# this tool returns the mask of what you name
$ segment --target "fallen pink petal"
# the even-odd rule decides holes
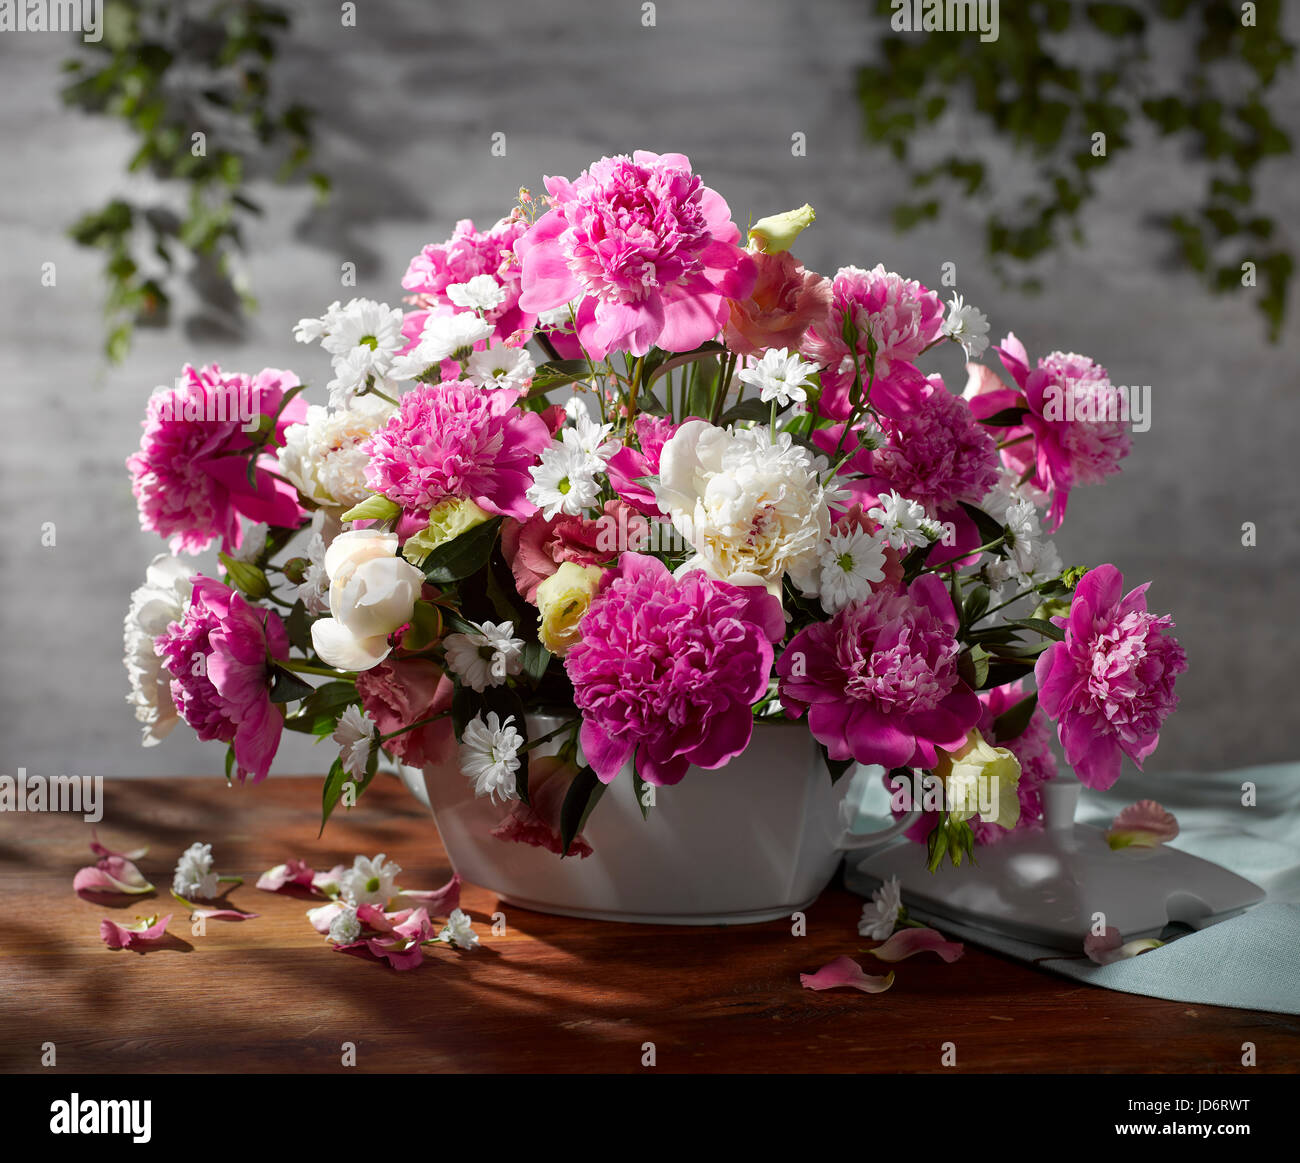
[[[148,849],[141,849],[126,853],[117,853],[100,844],[96,837],[90,845],[92,851],[98,858],[95,865],[82,868],[74,875],[74,892],[107,893],[139,895],[153,891],[154,887],[143,875],[133,861],[141,858]]]
[[[316,907],[307,911],[307,916],[312,927],[319,933],[328,934],[333,921],[346,907],[343,901],[332,901],[327,904]]]
[[[393,899],[404,903],[408,901],[424,907],[430,916],[446,916],[459,907],[461,880],[458,874],[453,874],[451,880],[439,889],[431,890],[401,890]]]
[[[935,952],[944,962],[953,963],[964,954],[964,946],[959,942],[949,942],[936,930],[929,928],[909,928],[899,929],[882,944],[870,950],[873,955],[885,962],[899,962],[921,952]]]
[[[171,919],[171,913],[158,918],[142,919],[133,925],[124,925],[105,918],[100,922],[100,937],[110,949],[132,948],[157,941],[166,935],[166,928]]]
[[[1161,946],[1165,943],[1155,939],[1140,939],[1124,943],[1119,930],[1113,927],[1107,927],[1103,935],[1090,934],[1084,941],[1084,951],[1091,960],[1100,965],[1106,965],[1131,958]]]
[[[294,859],[269,869],[261,875],[256,883],[256,888],[270,892],[276,892],[288,886],[295,886],[312,889],[317,873],[301,860]]]
[[[1179,826],[1175,817],[1155,801],[1147,799],[1139,801],[1122,809],[1115,818],[1110,829],[1106,834],[1109,846],[1113,849],[1121,849],[1127,847],[1156,847],[1177,837],[1179,833]]]
[[[200,907],[193,910],[191,915],[195,919],[213,919],[241,921],[258,917],[259,914],[232,909],[209,909]]]
[[[803,988],[819,991],[837,988],[852,988],[868,993],[883,993],[893,986],[895,976],[892,971],[883,976],[873,976],[865,974],[859,964],[847,956],[840,956],[812,974],[799,974]]]

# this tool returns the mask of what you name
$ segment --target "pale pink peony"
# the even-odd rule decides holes
[[[583,714],[580,741],[588,761],[602,781],[609,784],[635,753],[638,773],[650,784],[677,784],[691,765],[717,769],[748,746],[753,727],[751,705],[766,691],[773,659],[773,643],[783,635],[785,623],[780,603],[761,587],[739,587],[713,580],[697,570],[677,580],[657,558],[628,552],[607,575],[580,626],[582,638],[564,657],[576,704]]]
[[[428,659],[390,659],[357,675],[356,684],[363,708],[382,735],[397,731],[450,710],[454,686],[436,664]],[[416,729],[406,731],[386,741],[383,746],[394,758],[413,767],[437,764],[454,751],[454,738],[450,716],[446,716]]]
[[[648,523],[619,499],[605,502],[599,519],[561,514],[549,520],[537,513],[522,523],[512,520],[505,521],[502,531],[502,553],[511,568],[519,594],[535,604],[537,587],[566,561],[585,566],[611,564],[619,550],[618,537],[625,534],[629,545],[632,538],[641,536],[642,529],[648,537]]]
[[[731,300],[724,338],[729,350],[745,355],[758,355],[770,349],[798,350],[810,326],[818,324],[823,332],[828,325],[832,287],[831,280],[802,266],[787,249],[777,253],[751,252],[757,271],[756,283],[748,298]]]
[[[1065,630],[1065,640],[1053,644],[1040,656],[1035,669],[1040,705],[1058,725],[1058,735],[1068,760],[1085,786],[1105,790],[1118,779],[1125,753],[1140,767],[1157,746],[1161,724],[1177,705],[1174,680],[1187,666],[1185,651],[1166,630],[1174,625],[1171,618],[1148,613],[1146,599],[1147,582],[1124,596],[1122,575],[1114,565],[1105,564],[1087,572],[1076,588],[1068,616],[1051,619]]]
[[[290,647],[285,627],[276,612],[250,604],[238,593],[212,578],[196,577],[191,601],[180,623],[172,623],[154,644],[172,678],[171,693],[178,712],[202,740],[216,739],[232,745],[240,780],[251,774],[255,783],[266,777],[283,731],[283,715],[270,698],[271,660],[288,658]]]
[[[514,406],[520,394],[510,389],[483,390],[463,382],[421,386],[403,395],[399,412],[361,446],[370,458],[366,470],[367,486],[402,507],[403,515],[397,532],[404,538],[424,527],[431,508],[449,498],[469,498],[488,513],[526,519],[536,508],[525,496],[533,481],[529,473],[541,450],[551,445],[551,433],[543,417]]]
[[[552,206],[514,246],[522,264],[521,308],[535,315],[581,298],[576,317],[578,337],[590,355],[599,359],[616,348],[640,357],[656,345],[668,351],[690,351],[719,333],[727,319],[727,299],[744,299],[752,289],[756,273],[753,259],[737,245],[740,234],[722,197],[703,184],[684,155],[637,151],[631,156],[603,157],[572,182],[559,176],[545,179]]]
[[[199,369],[186,365],[175,388],[150,396],[140,450],[127,459],[141,527],[168,539],[173,552],[200,553],[219,538],[226,552],[238,547],[242,539],[240,515],[252,522],[296,528],[302,516],[294,486],[271,475],[279,467],[269,455],[261,459],[250,484],[245,453],[253,446],[245,426],[276,413],[286,392],[299,383],[294,373],[266,368],[255,376],[222,373],[216,364]],[[282,445],[285,427],[304,420],[307,404],[299,394],[284,407],[276,422],[275,441]]]
[[[855,353],[864,391],[869,379],[868,336],[874,337],[877,346],[873,377],[877,386],[901,374],[917,374],[912,363],[941,336],[944,308],[940,297],[917,282],[887,271],[880,264],[869,272],[853,266],[841,268],[833,280],[829,319],[810,327],[801,350],[823,366],[821,412],[832,419],[846,419],[851,411],[850,390],[855,382]],[[843,335],[845,318],[852,320],[858,334],[853,352]]]
[[[957,673],[958,619],[943,582],[933,574],[923,574],[903,593],[883,589],[845,607],[829,621],[811,624],[794,636],[777,663],[782,703],[789,715],[799,718],[806,710],[812,735],[827,748],[830,758],[893,767],[934,767],[938,749],[957,750],[980,715],[980,701]]]

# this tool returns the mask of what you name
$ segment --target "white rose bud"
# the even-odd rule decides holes
[[[344,670],[363,671],[380,664],[391,651],[387,637],[410,620],[425,577],[422,572],[397,555],[398,539],[395,534],[369,529],[344,532],[336,537],[325,554],[324,567],[330,582],[329,599],[331,617],[318,619],[312,626],[312,639],[316,652],[330,665]]]

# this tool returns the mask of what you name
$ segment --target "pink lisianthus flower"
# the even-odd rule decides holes
[[[1075,590],[1069,615],[1051,620],[1066,631],[1064,641],[1053,643],[1039,658],[1035,670],[1040,705],[1058,725],[1058,736],[1067,758],[1084,786],[1105,790],[1117,780],[1125,753],[1140,767],[1156,748],[1162,723],[1178,704],[1173,683],[1188,664],[1182,646],[1165,631],[1173,626],[1172,618],[1148,613],[1146,599],[1147,582],[1124,596],[1122,575],[1114,565],[1104,564],[1086,573]]]
[[[598,360],[616,348],[640,357],[656,345],[668,351],[690,351],[720,332],[728,316],[727,299],[745,299],[755,283],[754,259],[737,245],[741,235],[722,196],[703,184],[684,155],[637,151],[631,156],[603,157],[572,182],[562,177],[545,178],[552,207],[514,245],[522,264],[521,309],[535,315],[578,299],[577,335],[588,353]]]
[[[488,513],[525,519],[537,509],[525,496],[533,482],[529,472],[541,450],[551,445],[551,433],[543,417],[514,406],[520,394],[512,389],[483,390],[463,382],[421,386],[402,395],[400,411],[360,446],[369,458],[365,471],[367,485],[403,508],[398,534],[404,539],[426,526],[430,509],[448,498],[468,498]]]
[[[811,325],[802,346],[802,352],[823,366],[821,412],[832,419],[846,419],[851,411],[850,392],[859,369],[865,390],[868,380],[869,337],[874,337],[876,348],[874,381],[877,386],[899,375],[919,375],[912,362],[941,336],[944,310],[940,297],[917,282],[886,271],[881,264],[869,272],[853,266],[841,268],[832,282],[832,296],[828,320]],[[853,351],[843,336],[845,318],[851,319],[858,333]]]
[[[1061,527],[1070,492],[1075,486],[1096,484],[1119,471],[1119,463],[1132,449],[1127,424],[1127,402],[1121,391],[1112,385],[1106,369],[1084,355],[1056,352],[1043,356],[1031,370],[1024,346],[1010,333],[996,350],[1018,389],[1002,387],[987,369],[972,370],[965,395],[975,415],[982,420],[1010,408],[1026,409],[1021,426],[999,429],[1004,463],[1018,476],[1028,475],[1028,484],[1051,498],[1047,526],[1049,533]]]
[[[593,848],[580,832],[574,837],[567,853],[562,851],[561,812],[566,795],[579,769],[556,756],[532,756],[528,762],[528,802],[513,800],[509,812],[490,834],[499,839],[543,848],[557,855],[575,855],[584,858],[592,854]]]
[[[250,604],[243,596],[214,579],[197,577],[185,615],[155,640],[155,647],[171,677],[171,693],[178,712],[202,740],[218,740],[232,745],[240,779],[251,774],[255,783],[266,778],[283,730],[283,715],[270,699],[271,661],[288,658],[290,646],[284,624],[274,611]]]
[[[831,300],[832,281],[803,267],[787,249],[776,253],[750,252],[756,266],[757,276],[753,290],[746,298],[731,300],[724,336],[727,348],[742,355],[760,355],[769,349],[782,348],[797,352],[810,326],[817,324],[824,333],[828,323]]]
[[[1023,699],[1027,694],[1020,679],[1012,683],[977,693],[983,709],[978,728],[986,740],[998,747],[1006,747],[1019,760],[1021,772],[1017,788],[1020,804],[1020,814],[1016,829],[1038,830],[1043,826],[1042,785],[1057,776],[1057,762],[1051,748],[1049,720],[1041,707],[1036,707],[1023,731],[1012,737],[997,736],[994,729],[995,719]],[[1008,835],[1008,830],[974,816],[969,822],[977,844],[994,843]]]
[[[795,635],[777,662],[782,703],[788,715],[799,718],[806,710],[812,735],[827,748],[831,759],[896,767],[934,767],[938,749],[957,750],[980,715],[980,701],[958,674],[957,615],[943,583],[935,574],[923,574],[903,593],[883,589],[844,607],[829,621],[812,624]]]
[[[582,566],[610,564],[621,549],[629,548],[648,537],[648,522],[619,499],[605,502],[600,518],[562,514],[548,520],[538,512],[524,522],[507,521],[502,528],[502,552],[512,571],[519,593],[535,605],[538,585],[557,571],[563,562],[569,561]]]
[[[267,368],[252,377],[242,374],[224,375],[216,364],[199,369],[186,365],[174,388],[150,397],[139,451],[127,459],[141,527],[168,539],[173,552],[200,553],[219,538],[225,551],[239,547],[242,537],[239,517],[279,527],[296,527],[303,515],[294,486],[271,475],[279,467],[271,456],[261,457],[252,482],[248,480],[246,452],[252,448],[251,429],[260,417],[275,414],[286,392],[299,384],[294,373]],[[279,413],[274,440],[282,445],[285,427],[305,420],[307,404],[298,395]]]
[[[752,730],[751,705],[766,691],[773,659],[773,644],[784,634],[784,616],[779,601],[758,586],[740,587],[716,581],[696,570],[676,579],[658,559],[629,551],[605,577],[580,626],[581,638],[563,660],[583,719],[579,738],[587,759],[603,783],[610,783],[634,754],[640,776],[650,784],[677,784],[692,764],[707,769],[719,768],[748,745]]]
[[[633,422],[639,448],[623,445],[606,461],[609,481],[621,498],[642,514],[653,517],[661,514],[651,484],[638,478],[657,476],[663,447],[680,426],[668,419],[640,413]]]
[[[363,708],[382,735],[389,734],[450,710],[454,691],[452,684],[435,663],[427,659],[390,659],[358,674],[356,682]],[[395,758],[414,768],[438,763],[454,751],[454,736],[450,717],[446,716],[388,739],[382,746]]]
[[[504,341],[515,332],[530,328],[536,323],[535,316],[523,312],[519,306],[521,270],[514,254],[514,244],[527,228],[528,223],[519,216],[502,218],[486,231],[480,233],[468,219],[458,221],[451,237],[441,244],[428,244],[411,260],[401,285],[412,293],[417,310],[408,314],[403,324],[403,332],[413,339],[417,339],[430,312],[457,312],[464,309],[448,296],[447,287],[467,283],[478,275],[491,275],[505,294],[500,305],[484,311],[483,318],[494,326],[493,341]]]

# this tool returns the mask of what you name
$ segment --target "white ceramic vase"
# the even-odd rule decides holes
[[[656,802],[643,819],[629,770],[622,771],[605,792],[582,832],[594,851],[586,858],[560,857],[542,848],[502,840],[491,835],[510,807],[478,796],[454,759],[425,769],[402,768],[402,779],[417,798],[430,808],[452,865],[463,879],[491,890],[509,904],[543,912],[613,921],[698,925],[768,921],[808,907],[828,884],[844,852],[878,843],[899,832],[906,821],[866,835],[851,833],[845,820],[853,815],[845,801],[849,775],[832,784],[816,744],[803,722],[756,723],[749,748],[718,770],[691,768],[678,785],[656,789]],[[562,718],[529,715],[529,736],[534,739],[561,725]],[[537,749],[541,755],[555,751],[558,739]]]

